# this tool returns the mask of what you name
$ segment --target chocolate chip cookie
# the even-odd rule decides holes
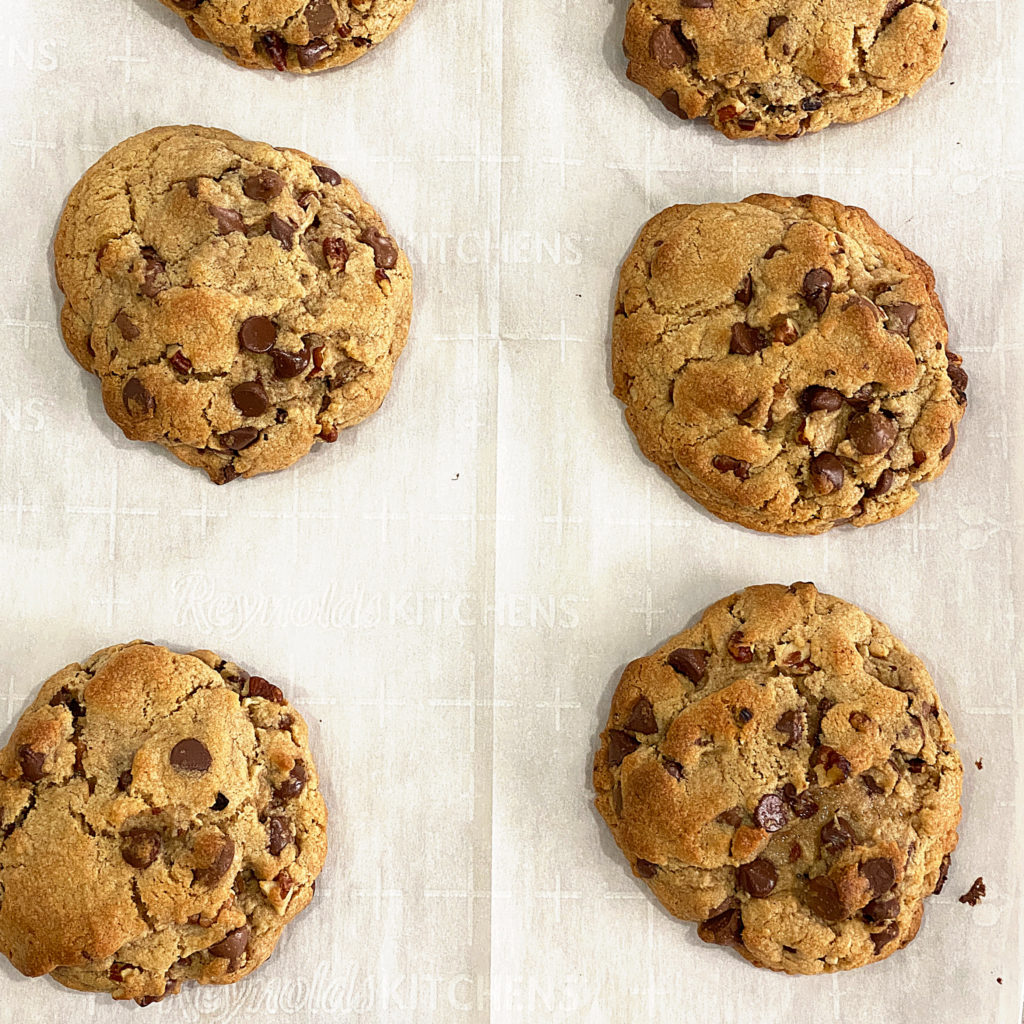
[[[0,950],[27,976],[49,975],[72,989],[102,992],[146,1004],[178,991],[183,980],[224,985],[242,978],[268,959],[287,923],[309,904],[326,852],[326,812],[309,749],[305,723],[276,686],[206,651],[181,654],[137,642],[103,649],[83,663],[70,665],[45,682],[0,755]]]
[[[963,771],[952,730],[924,666],[881,623],[844,601],[821,594],[810,584],[753,586],[708,607],[699,623],[627,667],[616,691],[594,769],[596,804],[634,870],[671,914],[698,923],[698,934],[706,942],[732,946],[755,965],[795,974],[815,974],[853,968],[887,957],[913,940],[921,924],[924,897],[942,888],[957,839]]]
[[[414,6],[415,0],[260,0],[241,4],[238,0],[160,0],[163,4],[183,17],[192,33],[198,38],[212,42],[231,60],[245,67],[305,74],[351,63],[389,36],[401,23]]]
[[[297,151],[246,141],[226,131],[200,127],[161,127],[124,141],[100,159],[73,189],[61,220],[55,246],[57,282],[66,296],[61,324],[67,346],[81,365],[100,378],[106,412],[131,440],[155,441],[220,483],[286,467],[307,453],[315,441],[335,442],[340,430],[362,421],[382,404],[409,330],[412,288],[409,262],[373,208],[334,170]]]
[[[757,195],[737,203],[671,207],[648,221],[621,271],[613,331],[614,388],[644,454],[713,514],[756,530],[784,534],[817,534],[846,521],[862,527],[900,515],[916,501],[918,485],[941,475],[949,463],[966,403],[967,376],[957,355],[947,350],[947,327],[929,266],[879,228],[864,211],[821,198]]]
[[[730,139],[760,137],[783,140],[818,131],[832,123],[861,121],[881,113],[917,91],[938,68],[945,43],[947,16],[941,0],[644,0],[633,0],[627,15],[624,46],[629,62],[627,76],[653,94],[670,112],[683,119],[703,117]]]

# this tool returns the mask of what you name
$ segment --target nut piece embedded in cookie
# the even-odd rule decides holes
[[[755,965],[798,975],[851,969],[886,957],[911,942],[921,923],[924,898],[942,889],[957,840],[963,772],[951,727],[926,669],[882,624],[847,602],[820,593],[810,584],[753,586],[711,605],[698,623],[627,667],[618,685],[594,764],[595,803],[636,874],[673,915],[696,923],[705,942],[732,946]],[[742,636],[749,660],[735,658],[736,636]]]
[[[947,16],[942,0],[787,0],[783,14],[770,14],[771,4],[737,0],[632,0],[626,19],[624,44],[628,77],[647,90],[681,120],[704,118],[729,138],[789,140],[836,123],[861,121],[883,112],[913,94],[938,70],[945,44]]]
[[[759,194],[737,203],[670,207],[647,222],[621,270],[612,338],[615,395],[626,404],[626,418],[645,455],[714,515],[756,530],[784,534],[818,534],[845,523],[864,527],[897,516],[914,504],[921,483],[940,477],[950,462],[967,402],[968,378],[959,356],[947,349],[947,326],[930,267],[877,226],[864,211],[814,196],[786,197]]]
[[[221,984],[239,980],[268,959],[286,925],[309,904],[326,854],[326,814],[304,722],[277,687],[206,650],[180,655],[159,646],[136,642],[104,649],[82,663],[69,666],[45,682],[0,755],[0,949],[18,970],[29,976],[48,974],[72,989],[104,992],[145,1005],[177,992],[184,981]]]
[[[156,441],[185,463],[204,469],[216,484],[283,468],[305,455],[318,440],[328,441],[373,413],[383,402],[408,333],[412,300],[411,268],[406,257],[376,212],[341,175],[300,152],[244,140],[224,131],[197,126],[155,128],[121,143],[99,160],[73,189],[61,219],[55,246],[57,281],[66,298],[60,321],[67,346],[82,366],[100,379],[106,412],[130,439]]]
[[[183,18],[194,36],[217,45],[225,56],[243,67],[306,74],[349,64],[368,52],[395,31],[412,9],[417,0],[276,0],[255,5],[241,16],[239,0],[160,0],[163,4]]]

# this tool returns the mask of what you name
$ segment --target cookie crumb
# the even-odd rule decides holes
[[[983,760],[980,756],[974,763],[978,770],[983,770]]]
[[[975,907],[986,894],[986,887],[982,877],[978,877],[972,884],[968,892],[959,897],[959,902]]]
[[[1001,985],[1003,984],[1003,980],[1001,977],[997,977],[997,980],[996,978],[997,983]]]

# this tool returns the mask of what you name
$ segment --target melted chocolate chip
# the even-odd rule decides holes
[[[227,959],[233,962],[239,960],[245,951],[249,940],[250,929],[246,926],[232,931],[222,940],[209,947],[209,952],[212,956]]]
[[[244,450],[256,442],[260,435],[260,431],[254,427],[242,427],[219,435],[220,442],[227,448],[238,453]]]
[[[845,404],[845,397],[836,389],[820,386],[810,386],[801,393],[801,404],[807,412],[821,411],[834,412],[839,410]]]
[[[121,854],[124,861],[136,869],[144,870],[153,864],[159,856],[162,848],[162,841],[159,833],[153,830],[141,828],[135,828],[121,834]]]
[[[716,821],[734,828],[738,827],[743,823],[744,815],[741,807],[737,806],[720,813],[716,818]]]
[[[848,435],[852,443],[861,453],[870,455],[884,453],[892,447],[898,432],[898,427],[895,421],[878,412],[864,412],[852,418],[848,426]]]
[[[726,455],[717,455],[712,458],[711,463],[714,469],[722,473],[731,473],[741,480],[748,480],[751,466],[749,462]]]
[[[651,734],[658,732],[658,727],[651,703],[646,697],[641,696],[633,706],[628,718],[623,725],[623,729],[636,733]]]
[[[698,925],[698,935],[704,942],[721,945],[735,945],[740,943],[742,931],[742,917],[740,911],[734,908],[712,917]]]
[[[899,926],[894,922],[886,926],[886,928],[879,932],[870,934],[871,939],[873,943],[876,955],[880,953],[884,947],[890,944],[899,934]]]
[[[291,379],[302,373],[309,366],[310,356],[308,345],[296,353],[276,348],[272,350],[273,368],[274,376],[279,379]]]
[[[156,411],[156,400],[138,377],[131,377],[123,387],[122,398],[126,412],[131,416],[152,416]]]
[[[649,879],[655,876],[657,872],[657,865],[651,862],[641,859],[637,859],[635,867],[636,872],[641,878]]]
[[[238,335],[239,343],[242,349],[255,353],[266,353],[273,348],[277,335],[277,329],[274,323],[270,318],[263,316],[255,316],[247,319],[242,323]]]
[[[681,106],[679,96],[676,90],[669,89],[662,93],[659,99],[663,106],[671,113],[683,120],[689,120],[689,116]]]
[[[876,923],[893,920],[899,916],[900,908],[900,902],[898,896],[892,896],[884,899],[873,899],[863,908],[862,913],[866,920]]]
[[[833,276],[829,271],[822,268],[811,269],[805,276],[802,288],[804,298],[819,316],[823,315],[828,305],[831,296],[833,284]]]
[[[307,27],[312,36],[324,36],[334,28],[337,22],[337,14],[330,0],[311,0],[305,11],[305,16]]]
[[[748,306],[752,300],[753,294],[753,287],[752,276],[748,272],[735,295],[735,300],[744,306]]]
[[[811,911],[827,922],[836,922],[846,917],[847,913],[834,882],[826,876],[820,876],[810,880],[804,895],[804,901]]]
[[[740,887],[752,897],[757,898],[765,898],[774,890],[778,878],[776,868],[772,862],[763,858],[759,858],[740,867],[737,872],[737,881]]]
[[[131,341],[137,339],[140,335],[140,331],[130,319],[126,313],[122,310],[116,316],[113,322],[120,332],[124,340]]]
[[[46,774],[44,769],[45,753],[41,751],[37,751],[28,746],[21,746],[18,752],[18,759],[22,775],[25,780],[32,783],[39,782]]]
[[[855,838],[852,825],[845,819],[838,817],[833,821],[826,822],[822,827],[820,833],[820,840],[823,847],[830,853],[837,853],[848,848],[852,848],[855,842]]]
[[[918,306],[907,302],[901,302],[894,305],[882,307],[884,313],[886,317],[886,330],[909,338],[910,328],[917,318],[919,310]]]
[[[625,758],[639,747],[639,743],[635,738],[620,730],[610,730],[608,738],[607,762],[610,768],[620,765]]]
[[[793,748],[798,745],[804,734],[804,723],[802,714],[795,710],[790,710],[783,713],[775,724],[775,730],[787,738],[782,743],[783,747]]]
[[[255,417],[263,415],[269,407],[269,399],[260,381],[245,381],[235,386],[231,391],[232,402],[241,413],[248,417]]]
[[[235,845],[232,839],[225,837],[223,842],[216,856],[208,866],[194,871],[193,876],[195,882],[203,885],[212,886],[216,884],[227,874],[233,863],[235,852]]]
[[[663,763],[667,773],[676,780],[679,781],[684,778],[684,770],[682,765],[675,761],[666,759]]]
[[[652,33],[649,40],[649,51],[651,58],[664,68],[671,68],[680,67],[686,64],[689,56],[680,39],[681,32],[679,22],[670,24],[664,23],[658,25]]]
[[[314,165],[312,168],[313,173],[318,177],[321,182],[334,186],[341,184],[342,178],[340,174],[331,168],[323,165]]]
[[[893,864],[887,858],[873,858],[860,865],[860,872],[868,882],[871,887],[873,897],[880,897],[892,889],[896,881],[896,874]]]
[[[292,841],[292,833],[286,817],[274,816],[269,819],[267,824],[268,842],[268,850],[272,856],[278,856]]]
[[[895,480],[895,475],[890,468],[886,468],[879,476],[875,484],[868,493],[868,496],[877,498],[887,493],[892,487]]]
[[[240,213],[234,210],[220,207],[210,204],[207,209],[217,222],[219,235],[227,235],[233,232],[240,232],[245,233],[245,223]]]
[[[833,493],[841,489],[845,478],[844,468],[840,460],[833,453],[825,451],[818,454],[811,460],[810,469],[810,480],[815,491],[818,495],[825,496]]]
[[[729,352],[734,354],[751,355],[764,348],[767,342],[759,330],[743,322],[738,322],[732,326],[731,330]]]
[[[384,269],[391,269],[396,266],[398,259],[398,249],[393,240],[387,236],[381,234],[375,227],[366,227],[359,236],[359,241],[370,246],[374,253],[374,260],[376,267]]]
[[[678,648],[669,653],[665,662],[675,671],[685,676],[693,683],[699,683],[705,678],[707,670],[708,655],[706,651],[699,649]]]
[[[280,800],[295,799],[303,790],[307,781],[307,772],[303,763],[299,761],[294,766],[288,776],[275,791],[275,797]]]
[[[169,758],[171,766],[181,771],[204,773],[208,771],[212,764],[212,758],[206,746],[196,738],[187,738],[177,743],[171,750]]]
[[[281,194],[285,187],[285,181],[278,173],[269,169],[264,169],[257,174],[246,178],[243,182],[242,189],[245,195],[251,199],[262,202],[268,202]]]
[[[299,227],[293,221],[282,217],[273,212],[267,220],[267,231],[280,242],[285,250],[292,250],[294,242],[293,236]]]

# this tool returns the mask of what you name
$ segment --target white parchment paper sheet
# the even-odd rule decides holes
[[[285,687],[309,719],[331,810],[331,854],[314,905],[292,925],[272,960],[242,985],[196,989],[144,1011],[149,1021],[583,1022],[587,1024],[968,1022],[1014,1024],[1020,1019],[1022,842],[1019,696],[1021,575],[1021,196],[1024,156],[1015,104],[1024,68],[1021,7],[1012,0],[951,0],[950,46],[941,72],[914,101],[874,121],[777,146],[728,142],[704,126],[679,124],[625,78],[620,42],[626,0],[422,0],[398,35],[353,67],[300,81],[234,68],[154,0],[4,0],[0,36],[1,287],[0,292],[0,706],[5,733],[50,672],[105,645],[138,635],[181,648],[216,648]],[[945,892],[931,901],[914,945],[879,966],[827,978],[793,979],[757,971],[669,918],[631,876],[590,806],[589,763],[618,673],[720,596],[755,581],[809,579],[881,617],[929,664],[957,730],[967,769],[962,839]],[[879,527],[802,540],[766,537],[712,520],[641,458],[610,391],[608,340],[617,269],[644,219],[675,201],[731,200],[760,191],[822,193],[863,207],[935,267],[953,338],[971,376],[969,412],[951,469],[903,519]],[[67,191],[111,144],[156,124],[205,122],[313,153],[355,180],[412,256],[418,293],[412,336],[383,411],[285,473],[217,488],[155,448],[127,443],[101,412],[98,389],[62,349],[49,246]],[[141,1011],[20,977],[3,961],[0,1024],[95,1018],[119,1021]],[[973,911],[955,899],[981,874],[989,896]]]

